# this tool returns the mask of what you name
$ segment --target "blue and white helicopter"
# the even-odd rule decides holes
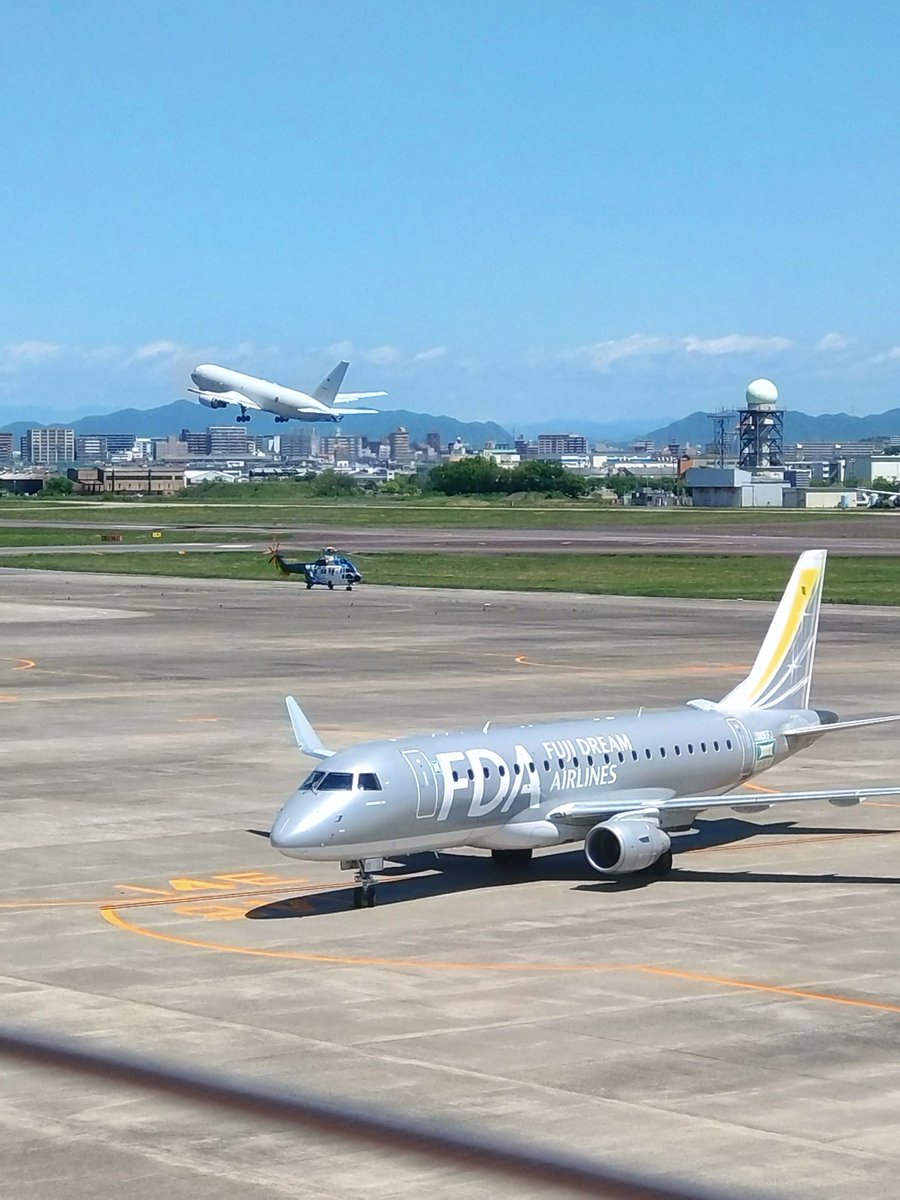
[[[331,591],[336,585],[344,587],[350,592],[354,584],[362,582],[362,575],[351,560],[347,557],[339,554],[333,547],[326,547],[314,562],[288,562],[280,553],[277,541],[269,550],[269,562],[276,566],[283,575],[288,576],[297,574],[304,577],[308,590],[317,584],[326,586]]]

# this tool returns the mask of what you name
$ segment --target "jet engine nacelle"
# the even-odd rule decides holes
[[[600,823],[592,828],[585,839],[585,854],[589,863],[594,870],[603,875],[618,875],[636,872],[649,867],[671,848],[671,839],[654,821],[636,819]]]
[[[211,409],[218,409],[228,407],[225,401],[201,395],[198,398],[200,403],[204,406]]]

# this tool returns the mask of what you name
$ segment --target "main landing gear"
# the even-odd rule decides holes
[[[250,420],[250,416],[247,412],[245,407],[242,405],[239,407],[241,408],[240,415],[237,416],[236,421],[243,423],[248,423]]]
[[[533,853],[531,848],[526,849],[493,849],[491,853],[493,865],[497,868],[508,870],[524,869],[532,861]]]
[[[353,892],[353,907],[357,909],[374,907],[376,903],[376,882],[373,872],[383,869],[384,859],[365,859],[363,860],[349,860],[341,863],[343,868],[356,870],[354,881],[356,885]]]

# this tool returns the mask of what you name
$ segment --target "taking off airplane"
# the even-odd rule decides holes
[[[196,386],[186,389],[198,397],[200,404],[213,410],[235,404],[241,410],[236,419],[240,422],[250,422],[250,410],[267,412],[274,415],[276,422],[286,422],[291,419],[306,421],[328,421],[338,423],[345,415],[369,415],[379,410],[343,407],[339,409],[334,406],[351,404],[363,399],[387,395],[382,391],[338,394],[349,363],[342,360],[310,394],[212,364],[198,365],[191,373],[191,378]]]
[[[749,675],[720,701],[691,700],[681,709],[518,726],[486,726],[480,730],[412,736],[364,743],[335,753],[323,746],[293,697],[286,702],[297,743],[304,753],[322,761],[278,812],[270,834],[271,846],[293,858],[338,862],[355,873],[354,907],[375,904],[375,878],[386,857],[465,846],[489,849],[498,864],[513,865],[529,860],[535,848],[582,842],[589,865],[602,876],[665,875],[672,867],[672,835],[690,830],[700,812],[724,808],[756,814],[774,805],[825,800],[843,808],[874,796],[900,795],[900,786],[773,793],[758,797],[727,793],[827,734],[900,719],[900,715],[841,721],[834,712],[808,707],[827,552],[812,549],[801,554]]]

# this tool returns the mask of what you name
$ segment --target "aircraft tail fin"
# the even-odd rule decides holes
[[[322,760],[332,756],[335,752],[325,748],[316,732],[296,701],[292,696],[287,696],[285,701],[289,717],[298,747],[301,751],[311,757]]]
[[[340,361],[311,394],[313,399],[329,406],[333,405],[349,365],[348,361]]]
[[[749,675],[714,707],[727,711],[779,708],[807,708],[809,701],[827,551],[820,549],[806,551],[800,555]]]

